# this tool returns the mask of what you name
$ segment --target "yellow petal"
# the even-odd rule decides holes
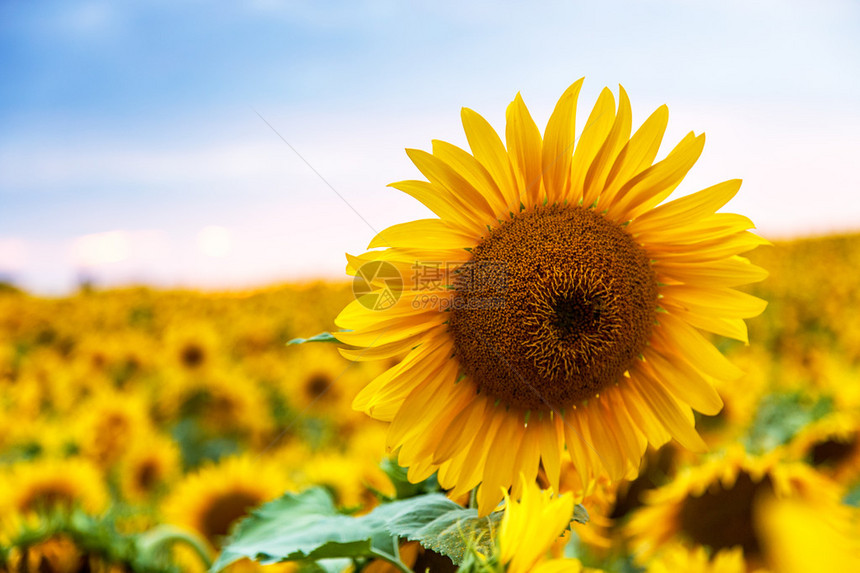
[[[490,174],[505,198],[509,213],[518,213],[520,209],[520,191],[517,187],[516,182],[507,152],[499,136],[486,120],[476,112],[464,107],[461,112],[462,121],[469,145],[475,158],[483,165]]]
[[[619,107],[609,134],[606,138],[590,167],[586,176],[584,188],[583,205],[588,206],[594,205],[604,190],[611,167],[630,136],[630,132],[632,124],[632,114],[628,97],[623,87],[619,86]]]
[[[767,301],[746,293],[731,289],[702,287],[682,285],[662,286],[660,292],[666,301],[701,315],[716,315],[729,318],[749,318],[757,316],[763,312],[767,305]]]
[[[696,452],[707,452],[707,447],[679,406],[675,399],[671,397],[659,383],[649,376],[641,376],[631,377],[631,383],[636,386],[639,391],[640,396],[644,399],[648,406],[657,416],[671,435],[686,448]]]
[[[560,426],[561,418],[555,415],[545,414],[544,419],[535,422],[538,426],[541,456],[542,463],[546,472],[550,484],[554,491],[559,491],[560,473],[560,455],[563,448],[563,431]]]
[[[619,191],[616,201],[609,208],[608,217],[612,220],[622,222],[634,219],[641,213],[646,211],[667,197],[680,183],[698,159],[704,147],[705,138],[703,134],[696,136],[691,132],[661,161],[646,169],[626,183]]]
[[[737,318],[727,318],[701,313],[703,314],[696,313],[684,308],[662,301],[661,305],[670,313],[685,321],[691,325],[701,330],[722,336],[725,336],[737,340],[746,344],[749,342],[748,337],[748,329],[743,319]]]
[[[580,79],[569,87],[560,98],[549,120],[545,130],[542,154],[542,170],[545,189],[550,203],[562,202],[568,195],[570,167],[574,149],[576,104],[584,79]]]
[[[542,190],[542,175],[541,152],[542,144],[540,132],[523,101],[519,93],[508,107],[506,113],[506,139],[508,151],[517,179],[518,187],[521,191],[521,195],[527,198],[526,205],[537,205],[543,203]]]
[[[475,438],[482,422],[489,413],[490,405],[487,401],[473,400],[471,404],[458,413],[443,432],[443,439],[434,453],[434,463],[442,464],[467,447]],[[470,380],[464,379],[459,384],[471,384]]]
[[[453,201],[449,194],[442,188],[426,181],[407,180],[389,184],[388,186],[395,188],[409,195],[418,200],[438,216],[450,224],[458,227],[466,233],[482,232],[482,226],[475,220],[469,218],[458,203]]]
[[[638,375],[638,369],[633,369],[630,377],[626,378],[620,383],[621,389],[620,395],[623,400],[632,419],[640,430],[646,437],[649,443],[655,447],[660,447],[671,439],[671,436],[647,406],[636,387],[630,380],[633,376]]]
[[[715,415],[722,409],[723,401],[711,384],[694,368],[683,359],[675,358],[671,362],[649,347],[644,352],[646,363],[654,370],[655,376],[673,395],[681,401],[688,404],[696,410],[710,416]]]
[[[505,197],[488,171],[477,159],[466,151],[450,143],[438,140],[432,140],[433,155],[443,161],[454,170],[476,191],[481,194],[484,200],[489,206],[492,217],[488,222],[492,222],[509,213]]]
[[[607,429],[608,421],[602,418],[597,406],[599,399],[590,401],[587,407],[579,407],[578,411],[585,415],[592,441],[593,450],[608,473],[610,478],[614,481],[622,478],[625,472],[624,460],[621,454],[621,446],[617,442],[614,435]]]
[[[701,245],[702,243],[727,237],[739,232],[755,228],[753,222],[748,218],[742,215],[727,213],[717,213],[694,223],[669,229],[657,230],[639,233],[636,238],[640,243],[649,247],[665,248],[664,245],[670,247],[681,245]]]
[[[660,313],[659,318],[659,325],[654,327],[652,338],[652,346],[667,355],[679,355],[686,358],[698,369],[708,375],[721,380],[736,380],[742,375],[741,371],[724,357],[721,353],[696,330],[683,321],[667,313]]]
[[[571,170],[570,202],[576,204],[583,198],[585,188],[585,181],[591,167],[600,153],[612,130],[615,119],[615,99],[610,89],[604,87],[587,121],[573,155]]]
[[[414,316],[402,318],[384,322],[373,328],[364,329],[360,331],[341,331],[332,333],[339,341],[345,344],[355,346],[379,346],[398,341],[404,340],[431,329],[445,322],[449,317],[444,313],[434,311],[421,313]]]
[[[385,229],[374,237],[368,247],[370,249],[380,247],[407,247],[470,248],[475,245],[480,236],[471,233],[467,234],[456,229],[439,219],[422,219],[394,225]]]
[[[647,168],[651,166],[659,150],[668,121],[668,108],[664,105],[653,112],[633,135],[620,152],[614,162],[607,177],[603,192],[598,202],[598,211],[605,211],[613,204],[620,189],[629,181]]]
[[[676,263],[669,261],[659,260],[652,265],[658,276],[662,275],[678,281],[696,286],[727,287],[733,287],[758,282],[767,278],[769,273],[765,270],[750,263],[748,259],[736,256],[726,260],[701,263]]]
[[[398,356],[407,352],[424,341],[428,335],[432,335],[435,330],[431,329],[426,332],[414,337],[380,346],[352,348],[338,348],[339,353],[345,358],[354,361],[370,361],[390,358]],[[444,325],[436,328],[446,328]]]
[[[737,255],[763,245],[770,245],[769,241],[748,231],[744,231],[737,234],[691,245],[675,245],[668,247],[661,245],[649,245],[647,250],[651,253],[653,258],[662,261],[674,263],[692,263],[716,261]]]
[[[738,179],[723,182],[656,207],[644,213],[633,221],[628,230],[635,235],[641,232],[677,227],[689,224],[714,213],[732,199],[740,189],[742,181]]]

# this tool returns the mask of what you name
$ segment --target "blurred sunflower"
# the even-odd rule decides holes
[[[644,504],[644,497],[647,493],[666,483],[675,473],[678,449],[667,444],[657,450],[649,448],[644,457],[636,479],[613,482],[604,477],[598,479],[595,489],[588,493],[582,502],[588,509],[589,515],[588,526],[576,529],[579,540],[588,546],[589,550],[598,555],[604,556],[613,553],[619,553],[626,550],[624,536],[620,534],[624,524],[633,512]],[[564,484],[564,469],[562,469],[562,492],[566,491]]]
[[[804,464],[781,461],[782,453],[776,450],[762,457],[753,456],[736,447],[721,456],[716,456],[701,466],[689,467],[668,484],[646,495],[646,505],[634,513],[626,528],[639,555],[647,558],[678,541],[691,550],[703,545],[713,555],[740,547],[748,570],[764,565],[761,532],[757,525],[757,504],[767,497],[804,500],[814,504],[821,513],[838,511],[838,493],[834,484]]]
[[[122,459],[119,469],[121,488],[124,495],[127,499],[135,501],[144,501],[165,489],[181,471],[181,456],[179,448],[175,442],[167,437],[153,433],[135,441],[133,445]]]
[[[176,525],[186,527],[202,535],[215,548],[219,547],[224,537],[228,535],[232,526],[252,509],[284,493],[289,485],[281,470],[268,461],[247,457],[234,457],[215,464],[211,464],[186,477],[174,487],[170,495],[163,503],[163,512],[167,521]]]
[[[823,512],[816,505],[796,499],[782,500],[767,498],[761,501],[762,506],[757,513],[757,524],[762,533],[765,552],[773,570],[782,573],[803,573],[811,571],[860,571],[860,537],[857,530],[857,518],[851,519],[847,512]]]
[[[350,456],[333,453],[322,453],[305,459],[303,471],[305,483],[323,486],[331,492],[336,504],[341,507],[354,509],[358,508],[366,510],[370,509],[378,503],[375,491],[391,496],[395,494],[393,486],[375,459],[361,456]]]
[[[189,375],[194,375],[209,371],[219,362],[220,344],[221,338],[212,324],[201,322],[184,322],[167,329],[164,335],[164,355],[167,360],[166,366],[175,368],[179,371]]]
[[[96,514],[106,509],[109,499],[102,473],[91,463],[81,458],[69,458],[67,459],[42,459],[26,462],[22,461],[15,464],[0,478],[0,513],[16,513],[43,512],[58,510],[69,510],[78,507],[91,514]]]
[[[860,478],[860,416],[852,412],[836,412],[806,426],[794,437],[788,447],[789,455],[806,461],[821,472],[844,485],[850,485]]]
[[[91,558],[68,536],[59,535],[22,547],[16,547],[11,550],[8,562],[8,571],[64,573],[76,573],[86,571],[101,571],[96,564],[101,560]]]
[[[674,544],[665,549],[660,556],[651,560],[645,569],[646,573],[674,573],[678,572],[693,573],[744,573],[747,571],[742,549],[738,547],[734,549],[721,551],[712,557],[705,548],[700,546],[693,549],[688,549],[678,544]]]
[[[110,467],[122,457],[138,436],[151,431],[152,422],[149,416],[149,403],[144,395],[127,392],[119,392],[111,390],[100,390],[80,406],[80,417],[75,423],[75,433],[79,441],[81,453],[103,467]]]
[[[409,467],[409,478],[417,482],[438,471],[439,482],[456,496],[477,486],[480,514],[491,512],[521,470],[531,483],[542,464],[553,487],[558,490],[560,454],[566,447],[584,484],[605,472],[612,480],[633,476],[648,442],[658,447],[673,437],[692,450],[706,449],[694,426],[691,408],[712,416],[723,406],[713,381],[737,379],[741,374],[699,331],[748,341],[744,319],[761,313],[766,303],[733,287],[764,279],[766,273],[738,255],[766,242],[748,231],[753,223],[739,214],[715,213],[739,191],[740,180],[728,181],[658,206],[679,184],[701,154],[705,136],[689,134],[661,161],[654,163],[669,118],[666,106],[659,107],[631,137],[631,105],[622,87],[617,110],[612,92],[604,88],[575,147],[574,116],[582,79],[562,94],[542,138],[519,94],[507,110],[506,146],[483,117],[466,108],[461,115],[472,154],[448,143],[434,140],[432,153],[407,149],[407,153],[428,181],[405,181],[391,185],[420,200],[439,217],[395,225],[375,237],[368,248],[388,247],[348,259],[347,271],[377,289],[349,304],[336,319],[345,357],[357,360],[404,358],[370,383],[354,400],[354,407],[391,424],[387,447],[399,450],[399,464]],[[383,262],[399,273],[403,288],[375,272]]]

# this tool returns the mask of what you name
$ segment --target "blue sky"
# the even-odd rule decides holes
[[[473,107],[502,129],[504,108],[519,90],[542,126],[563,89],[578,77],[587,77],[579,112],[585,113],[602,87],[623,84],[631,96],[636,124],[662,103],[670,104],[670,126],[665,145],[690,130],[708,133],[705,155],[678,192],[690,192],[725,178],[742,177],[746,183],[731,209],[750,215],[765,236],[782,237],[860,228],[858,157],[860,149],[860,10],[855,2],[695,2],[683,1],[515,3],[293,2],[26,2],[3,0],[0,11],[0,274],[39,292],[64,292],[84,275],[105,283],[143,281],[166,285],[237,286],[316,276],[342,276],[343,251],[361,251],[375,230],[428,212],[384,184],[417,176],[402,148],[428,148],[433,137],[463,144],[458,108]],[[258,112],[301,154],[301,159],[258,117]]]

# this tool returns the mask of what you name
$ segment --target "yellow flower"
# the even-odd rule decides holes
[[[747,569],[742,550],[740,547],[720,551],[711,557],[705,548],[700,546],[692,549],[688,549],[679,545],[671,545],[658,557],[649,562],[646,569],[646,573],[745,573]]]
[[[137,501],[143,501],[162,491],[180,472],[181,455],[178,447],[171,439],[153,433],[137,440],[125,456],[120,465],[120,478],[123,492],[127,499]]]
[[[603,90],[575,146],[574,117],[581,79],[562,95],[542,137],[519,95],[507,109],[506,145],[481,116],[466,108],[461,114],[471,154],[451,144],[434,140],[432,152],[406,150],[427,181],[405,181],[392,185],[421,201],[439,217],[390,226],[372,240],[368,254],[348,257],[348,268],[365,294],[347,306],[336,319],[345,357],[357,360],[404,358],[365,387],[352,406],[391,424],[387,445],[410,470],[410,480],[420,480],[437,471],[441,485],[457,496],[477,486],[480,514],[490,513],[521,471],[532,482],[542,464],[554,489],[558,490],[560,452],[569,450],[583,485],[606,473],[614,480],[634,476],[647,443],[658,446],[673,438],[692,450],[706,449],[694,426],[691,408],[712,416],[723,406],[713,381],[737,379],[741,374],[699,330],[747,341],[744,319],[761,313],[766,303],[733,287],[763,279],[767,274],[738,255],[766,242],[748,231],[754,224],[741,215],[716,212],[738,192],[740,180],[730,180],[664,204],[698,158],[705,138],[689,133],[663,160],[654,163],[669,117],[665,105],[657,109],[632,136],[630,102],[621,88],[617,110],[611,90]]]
[[[797,499],[783,500],[771,498],[763,500],[761,509],[757,514],[759,527],[762,531],[765,552],[774,571],[782,573],[797,573],[813,571],[860,571],[860,539],[856,530],[852,532],[850,522],[844,512],[828,512],[815,505]]]
[[[850,485],[860,477],[860,416],[853,412],[836,412],[805,427],[792,441],[788,446],[789,455],[801,460],[805,460],[821,472],[844,485]]]
[[[332,494],[336,505],[347,508],[360,508],[368,510],[377,504],[377,498],[371,489],[393,496],[395,492],[391,483],[379,466],[378,461],[372,458],[353,456],[346,456],[334,453],[323,453],[306,459],[304,466],[304,479],[308,485],[320,485],[326,487]]]
[[[762,538],[757,523],[759,502],[767,497],[808,500],[824,513],[834,511],[838,506],[838,492],[834,484],[804,464],[781,461],[783,452],[775,451],[761,457],[750,455],[737,447],[698,466],[688,468],[668,484],[646,495],[646,505],[634,514],[626,529],[639,556],[647,558],[679,542],[692,549],[702,546],[714,553],[740,547],[747,567],[752,569],[763,565]]]
[[[541,490],[536,483],[526,483],[525,478],[521,476],[522,496],[519,501],[512,500],[505,492],[505,510],[500,527],[498,539],[501,563],[506,564],[506,573],[529,573],[557,571],[577,572],[581,570],[581,563],[575,559],[548,560],[538,565],[544,558],[551,546],[568,527],[573,516],[574,500],[570,493],[555,497],[550,490]]]
[[[172,366],[189,375],[195,375],[209,371],[220,362],[219,355],[221,338],[213,325],[205,322],[194,322],[171,326],[167,331],[164,338],[165,350],[164,354],[167,359],[167,366]]]
[[[89,561],[99,561],[96,557],[85,555],[82,549],[77,546],[73,540],[66,536],[58,535],[33,544],[29,546],[13,548],[10,554],[9,565],[9,571],[46,571],[54,573],[76,573],[88,570],[93,563]]]
[[[7,512],[27,513],[41,511],[68,510],[78,506],[88,513],[95,514],[105,509],[109,500],[103,476],[95,466],[86,460],[77,458],[60,459],[43,459],[30,462],[18,462],[4,475],[0,476],[0,513]]]
[[[174,489],[163,505],[163,511],[168,522],[188,528],[202,535],[215,547],[219,547],[224,536],[228,535],[232,526],[252,509],[283,494],[287,488],[287,481],[280,469],[268,461],[248,456],[231,458],[216,464],[211,464],[184,478]]]
[[[78,437],[82,454],[104,468],[110,467],[126,453],[137,435],[150,431],[151,425],[148,402],[144,395],[110,390],[101,390],[80,407],[80,418],[76,421]]]

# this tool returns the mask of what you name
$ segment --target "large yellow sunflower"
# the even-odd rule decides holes
[[[741,375],[699,331],[748,340],[744,319],[761,313],[766,303],[732,287],[763,279],[766,273],[738,255],[766,242],[748,231],[754,224],[744,216],[716,212],[738,192],[740,180],[731,180],[661,205],[679,184],[701,154],[705,136],[689,134],[662,160],[654,163],[668,119],[667,107],[661,105],[631,137],[632,117],[627,93],[621,88],[617,108],[612,91],[604,88],[575,145],[574,117],[582,79],[563,93],[542,137],[519,94],[508,108],[504,143],[483,117],[466,108],[461,114],[471,153],[448,143],[434,140],[431,152],[406,150],[427,181],[405,181],[391,185],[420,200],[439,217],[391,226],[372,239],[370,253],[348,257],[347,271],[377,288],[348,305],[337,318],[344,355],[356,360],[403,358],[362,390],[353,406],[391,424],[387,446],[399,451],[399,463],[410,468],[410,479],[420,480],[437,471],[440,483],[458,495],[477,486],[480,513],[489,513],[502,498],[502,487],[519,489],[513,478],[521,471],[532,481],[542,464],[553,487],[558,491],[560,453],[567,447],[584,484],[605,473],[613,479],[634,475],[647,443],[659,446],[673,437],[690,449],[705,449],[694,427],[691,408],[714,415],[723,404],[712,383]],[[391,268],[399,272],[403,286],[392,279]]]

